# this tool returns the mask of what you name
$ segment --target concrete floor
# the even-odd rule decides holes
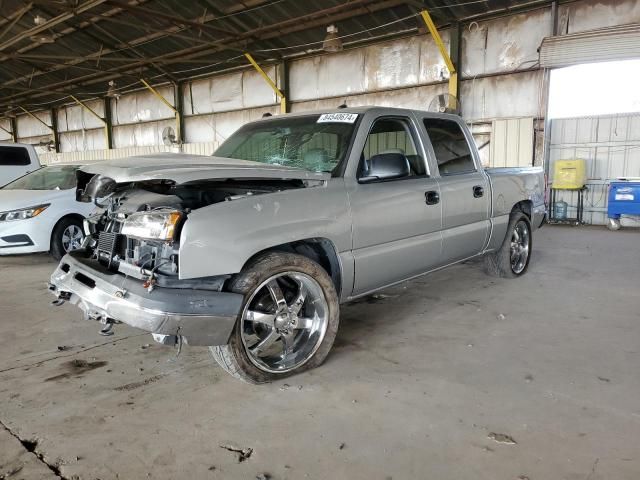
[[[177,359],[173,350],[154,344],[149,336],[121,325],[113,338],[98,337],[98,324],[83,321],[74,307],[51,308],[45,283],[55,264],[44,255],[0,259],[0,422],[0,478],[172,478],[251,479],[255,478],[292,479],[545,479],[640,479],[640,255],[637,231],[610,232],[602,228],[546,227],[535,235],[534,255],[528,275],[515,281],[485,277],[478,263],[457,266],[343,307],[341,329],[333,352],[322,368],[269,385],[253,387],[233,380],[212,363],[206,349],[187,349]],[[235,449],[253,449],[243,462]]]

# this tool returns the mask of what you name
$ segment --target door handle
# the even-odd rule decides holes
[[[484,193],[484,188],[481,186],[474,186],[473,189],[473,196],[476,198],[482,197]]]
[[[425,200],[427,205],[434,205],[439,203],[440,199],[439,193],[436,191],[428,191],[426,192],[425,193]]]

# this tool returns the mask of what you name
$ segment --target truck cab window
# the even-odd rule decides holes
[[[462,129],[458,123],[454,121],[432,118],[425,118],[424,123],[426,130],[434,151],[438,166],[440,175],[444,176],[465,173],[475,172],[476,168],[474,162],[468,143]]]
[[[378,155],[387,154],[403,154],[407,159],[410,167],[408,176],[414,176],[425,175],[426,171],[423,158],[418,154],[408,121],[402,119],[388,118],[384,118],[376,121],[371,129],[369,133],[361,156],[362,162],[361,173],[366,175],[371,158]]]

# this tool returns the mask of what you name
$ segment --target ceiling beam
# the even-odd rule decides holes
[[[43,75],[49,74],[50,72],[72,67],[84,61],[97,60],[113,52],[123,50],[119,47],[115,49],[111,48],[101,49],[97,52],[72,61],[56,65],[54,68],[46,70],[38,70],[30,73],[27,77],[17,78],[8,81],[5,85],[9,85],[22,82],[25,78],[31,79]],[[134,46],[156,38],[172,35],[174,32],[184,30],[185,27],[175,26],[164,30],[143,36],[128,42],[129,45]],[[80,24],[80,28],[85,28],[96,23],[101,19],[111,21],[114,14],[122,12],[122,9],[117,8],[100,15],[92,17],[89,22],[84,22]],[[243,12],[237,5],[224,11],[224,15],[233,15]],[[244,1],[248,8],[254,8],[265,3],[264,1]],[[31,50],[33,46],[38,46],[42,45],[38,43],[18,50],[19,54],[25,51]],[[214,15],[208,15],[204,21],[212,21],[217,19],[218,17]],[[199,42],[211,47],[212,42]],[[138,0],[138,5],[149,0]],[[243,52],[243,48],[235,48],[236,51]],[[7,59],[0,55],[0,61]],[[76,31],[73,27],[66,30]]]
[[[12,13],[9,17],[10,22],[8,26],[0,33],[0,40],[14,27],[17,22],[19,22],[22,17],[31,10],[33,3],[28,3],[22,8]]]
[[[175,61],[173,63],[179,63],[181,59],[191,59],[217,53],[226,49],[230,46],[246,47],[249,39],[265,40],[278,37],[282,35],[329,24],[341,20],[370,13],[404,4],[404,0],[351,0],[351,1],[311,13],[254,29],[228,39],[217,41],[210,47],[196,46],[168,53],[153,60]],[[106,81],[104,74],[90,74],[70,79],[64,82],[50,84],[51,88],[62,89],[73,88],[73,85],[89,85],[94,83]],[[138,73],[140,69],[145,68],[147,61],[142,60],[126,65],[110,69],[111,79],[134,71]],[[12,101],[15,95],[3,98],[4,102]],[[33,98],[41,97],[41,94],[35,94]]]
[[[117,0],[106,0],[107,3],[129,11],[145,18],[154,20],[159,18],[165,20],[174,25],[178,26],[187,25],[204,30],[209,30],[218,34],[230,36],[236,33],[231,31],[214,26],[200,21],[188,19],[169,14],[166,14],[155,10],[129,4],[123,1]]]
[[[84,3],[69,11],[48,20],[44,23],[23,31],[10,39],[0,44],[0,51],[3,51],[9,47],[25,39],[47,30],[55,26],[68,20],[81,13],[91,9],[105,2],[107,0],[89,0]]]

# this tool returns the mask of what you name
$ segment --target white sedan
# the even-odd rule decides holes
[[[53,257],[59,259],[66,253],[79,247],[84,239],[83,221],[95,208],[94,204],[77,202],[75,196],[76,172],[82,165],[57,165],[44,167],[28,174],[0,188],[0,255],[29,253],[50,251]]]

